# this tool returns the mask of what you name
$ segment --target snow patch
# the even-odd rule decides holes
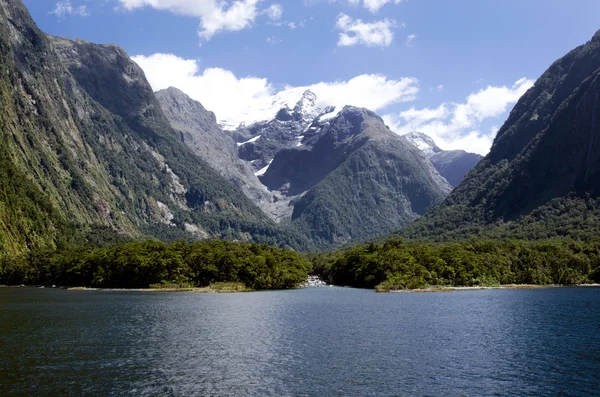
[[[255,176],[263,176],[267,171],[273,161],[273,158],[266,166],[255,173]]]
[[[427,156],[430,156],[439,151],[434,141],[428,136],[424,134],[417,132],[412,132],[404,135],[404,137],[408,140],[421,151]]]
[[[257,141],[261,138],[262,135],[259,135],[247,141],[239,143],[237,143],[237,146],[240,147],[244,145],[249,143],[253,143]]]
[[[331,120],[338,116],[343,109],[343,108],[338,109],[334,107],[329,107],[325,109],[325,111],[318,117],[317,121],[323,123]]]

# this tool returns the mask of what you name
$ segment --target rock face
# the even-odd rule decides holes
[[[256,203],[268,213],[269,204],[273,202],[272,194],[268,192],[256,176],[252,165],[238,158],[238,146],[230,134],[224,133],[219,126],[214,113],[206,110],[199,102],[195,101],[176,88],[170,88],[156,92],[156,96],[166,116],[174,129],[180,133],[181,140],[185,143],[201,158],[224,177],[240,188],[250,199]]]
[[[519,101],[498,134],[490,152],[455,190],[445,202],[405,232],[410,235],[419,236],[441,235],[445,238],[458,237],[473,232],[500,235],[514,235],[518,233],[526,237],[550,237],[558,235],[581,237],[596,235],[600,230],[598,199],[600,191],[600,71],[600,31],[586,44],[575,49],[554,63]]]
[[[279,110],[273,119],[259,122],[238,129],[237,134],[245,140],[239,143],[239,157],[251,163],[257,172],[266,167],[280,150],[294,148],[300,146],[306,134],[314,133],[314,130],[307,130],[313,121],[320,116],[323,111],[316,104],[317,98],[315,94],[306,90],[293,109],[285,106]]]
[[[280,231],[236,186],[223,178],[189,149],[181,140],[181,134],[172,128],[141,70],[122,49],[112,45],[97,45],[83,41],[49,37],[40,32],[20,0],[0,0],[0,146],[0,253],[16,254],[29,249],[53,247],[76,237],[80,240],[89,232],[98,229],[133,236],[151,235],[166,239],[193,236],[185,230],[194,230],[193,235],[245,239],[276,243],[282,241]]]
[[[447,179],[451,186],[455,187],[463,180],[465,176],[483,157],[477,154],[471,153],[461,150],[444,151],[438,147],[431,137],[419,132],[413,132],[403,136],[425,153],[436,169],[443,177]]]

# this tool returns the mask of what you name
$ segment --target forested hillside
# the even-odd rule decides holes
[[[562,236],[588,240],[600,234],[600,210],[598,198],[600,194],[600,122],[600,36],[599,31],[590,41],[554,63],[519,101],[498,133],[490,152],[440,206],[436,207],[424,217],[402,231],[403,236],[439,240],[454,240],[473,236],[486,237],[513,237],[535,239]]]

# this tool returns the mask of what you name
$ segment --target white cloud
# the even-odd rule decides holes
[[[389,3],[398,4],[404,0],[329,0],[329,3],[335,3],[344,2],[351,6],[357,6],[361,4],[371,12],[376,13],[384,6]],[[314,0],[308,1],[305,0],[305,4],[312,4],[318,2],[318,0]]]
[[[258,3],[262,0],[234,0],[231,4],[218,0],[118,0],[123,7],[128,10],[132,10],[144,7],[151,7],[155,9],[169,11],[181,15],[197,17],[200,19],[200,27],[198,33],[201,39],[207,40],[219,32],[224,31],[238,31],[249,27],[260,13],[258,9]],[[274,15],[267,11],[268,16],[272,15],[276,16],[276,10]]]
[[[404,78],[397,80],[391,80],[381,75],[361,75],[347,81],[323,82],[301,87],[287,87],[278,93],[267,79],[254,77],[237,77],[232,72],[219,68],[209,68],[201,70],[196,60],[186,60],[170,54],[155,54],[149,57],[137,56],[133,58],[142,68],[154,90],[164,89],[172,86],[180,89],[209,109],[215,112],[219,120],[232,128],[243,122],[248,123],[273,117],[278,110],[285,105],[293,107],[305,90],[310,89],[320,98],[318,105],[322,107],[331,105],[339,107],[346,105],[354,105],[368,108],[374,111],[381,110],[394,103],[414,100],[419,90],[418,81],[413,78]]]
[[[384,47],[390,46],[394,38],[394,34],[392,30],[396,25],[396,21],[387,19],[370,23],[366,23],[359,19],[354,20],[349,16],[343,13],[338,16],[336,23],[336,28],[341,31],[339,37],[338,46],[353,46],[359,44],[365,45],[371,47],[377,46]]]
[[[416,45],[415,43],[417,36],[414,34],[412,34],[408,36],[405,43],[407,47],[413,47]]]
[[[414,131],[422,132],[432,137],[441,148],[448,149],[463,149],[481,154],[487,154],[498,130],[496,126],[487,131],[481,131],[482,123],[486,120],[499,117],[507,111],[509,105],[515,104],[526,91],[533,86],[534,81],[524,78],[515,82],[512,87],[502,86],[491,86],[469,95],[464,103],[445,103],[434,109],[417,109],[413,108],[397,114],[389,114],[383,117],[392,130],[402,135]]]
[[[58,1],[56,4],[54,9],[48,14],[53,14],[60,18],[64,18],[68,15],[84,16],[89,16],[89,14],[86,5],[75,7],[71,4],[70,0],[66,0],[62,1]]]
[[[283,8],[284,7],[279,4],[273,4],[263,12],[265,12],[271,20],[280,20],[283,14]]]
[[[374,13],[378,12],[380,8],[381,8],[388,3],[391,3],[398,4],[402,2],[402,0],[364,0],[364,7],[368,9],[373,13]]]

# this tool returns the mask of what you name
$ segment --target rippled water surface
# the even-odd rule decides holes
[[[143,396],[513,396],[600,396],[600,289],[491,290],[447,293],[377,294],[371,291],[337,288],[314,288],[301,290],[236,294],[77,292],[47,289],[0,289],[0,395]]]

